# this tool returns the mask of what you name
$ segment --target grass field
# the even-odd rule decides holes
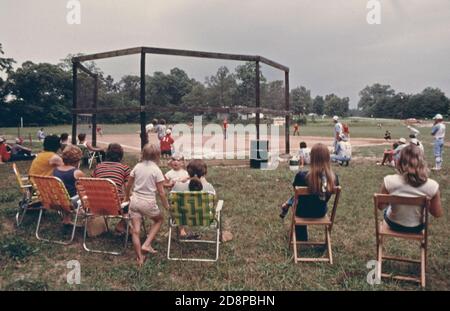
[[[384,120],[349,118],[342,121],[349,124],[352,137],[359,137],[364,138],[369,137],[378,138],[382,138],[385,130],[390,130],[394,137],[408,136],[408,131],[404,125],[398,120],[382,119]],[[315,122],[310,122],[305,126],[300,126],[300,131],[301,135],[312,136],[330,136],[333,130],[332,121],[328,119],[323,120],[319,119]],[[140,131],[140,124],[101,124],[102,129],[105,134],[132,134]],[[71,125],[54,126],[44,127],[45,134],[60,134],[64,132],[71,133]],[[39,127],[24,127],[21,131],[22,136],[27,137],[31,134],[32,138],[36,140],[36,134]],[[18,128],[0,128],[0,135],[5,135],[13,137],[17,136]],[[86,124],[78,126],[78,132],[85,132],[89,134],[90,130]],[[284,135],[284,127],[280,127],[280,135]],[[377,127],[378,122],[383,125],[383,130]],[[292,125],[291,130],[292,133]]]
[[[209,167],[208,179],[215,186],[219,198],[225,201],[223,213],[224,230],[233,233],[233,239],[222,244],[220,258],[217,263],[185,263],[168,261],[166,257],[167,235],[167,222],[163,227],[155,244],[160,254],[150,257],[140,271],[135,264],[133,251],[130,245],[125,255],[117,257],[87,253],[81,247],[81,231],[77,233],[75,244],[66,247],[37,241],[34,236],[37,217],[29,214],[20,230],[15,228],[13,221],[20,195],[9,164],[0,166],[0,289],[37,290],[302,290],[420,290],[416,284],[393,281],[384,281],[379,285],[371,286],[365,281],[369,270],[365,263],[376,258],[372,196],[379,189],[383,176],[394,173],[391,168],[375,166],[371,161],[362,161],[345,168],[334,166],[340,179],[343,190],[332,234],[334,265],[323,263],[293,263],[292,254],[288,248],[288,220],[280,221],[278,207],[291,193],[291,183],[295,173],[284,164],[273,171],[262,171],[241,167]],[[445,148],[446,156],[443,172],[430,176],[440,183],[444,216],[438,219],[430,218],[430,228],[427,282],[427,290],[450,290],[449,233],[449,148]],[[379,137],[382,131],[376,128],[376,124],[360,122],[351,126],[352,136],[357,137]],[[81,285],[70,285],[66,284],[67,262],[74,259],[81,262]],[[418,247],[412,244],[396,241],[387,245],[387,251],[418,256]],[[329,135],[331,126],[319,123],[300,128],[305,135]],[[368,157],[381,154],[380,147],[358,148],[357,154]],[[394,136],[407,136],[408,132],[403,126],[392,124],[391,131]],[[424,128],[423,135],[427,158],[432,159],[428,130]],[[410,272],[417,271],[406,265],[388,264],[384,268]],[[112,245],[116,239],[109,236],[96,239],[95,244]],[[137,160],[135,156],[127,155],[126,162],[133,166]],[[19,163],[20,170],[26,172],[30,163]],[[59,226],[50,228],[51,234],[59,234]],[[5,129],[0,129],[0,134],[6,133]]]

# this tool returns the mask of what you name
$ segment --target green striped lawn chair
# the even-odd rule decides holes
[[[219,249],[221,233],[221,222],[220,217],[223,204],[223,200],[219,200],[216,205],[216,198],[214,194],[206,192],[196,191],[192,192],[186,191],[184,192],[170,192],[169,197],[170,212],[169,223],[168,249],[167,256],[168,260],[201,261],[214,262],[218,260],[219,254]],[[216,244],[216,254],[215,259],[195,258],[175,258],[170,256],[172,233],[172,228],[179,226],[188,226],[194,228],[213,228],[216,232],[216,236],[215,240],[179,240],[180,242],[201,243],[205,243]]]

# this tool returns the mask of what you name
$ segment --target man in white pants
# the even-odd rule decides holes
[[[340,135],[343,133],[343,127],[341,123],[339,122],[339,118],[338,116],[334,116],[333,118],[334,128],[334,141],[333,145],[334,149],[333,153],[336,154],[337,154],[337,146]]]
[[[446,127],[444,123],[443,122],[443,117],[441,114],[437,114],[433,119],[435,120],[434,127],[433,125],[431,135],[435,137],[434,149],[435,163],[435,167],[431,169],[438,171],[441,170],[442,166],[442,161],[443,161],[442,157],[444,146],[444,142]]]

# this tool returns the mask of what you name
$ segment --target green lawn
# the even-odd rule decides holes
[[[336,166],[343,190],[332,234],[333,253],[335,262],[332,266],[326,263],[293,263],[292,254],[288,248],[288,220],[280,221],[278,206],[291,195],[291,182],[294,175],[285,164],[273,171],[252,170],[248,168],[210,167],[208,171],[208,179],[216,188],[219,198],[225,201],[223,213],[224,229],[233,234],[233,239],[221,245],[220,260],[216,263],[183,263],[166,260],[167,232],[167,222],[162,228],[155,244],[160,253],[149,258],[141,271],[135,266],[133,249],[130,245],[126,254],[118,257],[88,253],[83,250],[81,244],[81,231],[77,234],[75,244],[66,247],[37,241],[34,234],[37,219],[36,215],[30,215],[19,230],[14,227],[13,219],[20,196],[9,164],[0,167],[0,289],[99,290],[277,290],[421,290],[416,284],[386,280],[380,285],[371,286],[366,281],[368,270],[366,263],[375,258],[375,245],[372,195],[379,189],[383,176],[394,173],[391,168],[379,167],[368,161],[345,168]],[[449,235],[449,163],[447,155],[443,171],[438,175],[432,175],[440,184],[445,215],[439,219],[430,218],[430,228],[427,282],[427,290],[450,290]],[[67,262],[74,259],[81,263],[81,285],[70,285],[66,284]],[[418,246],[397,241],[388,245],[388,251],[418,256]],[[96,239],[95,244],[114,245],[118,240],[109,236]],[[368,156],[378,154],[379,150],[375,148],[359,148],[360,155]],[[417,271],[408,266],[393,264],[385,267],[408,272]],[[130,154],[125,161],[130,165],[136,164],[136,158]],[[60,225],[50,226],[52,234],[60,234]],[[19,163],[20,171],[27,171],[29,163]],[[318,127],[317,133],[323,131],[329,133],[329,128]],[[427,146],[427,158],[431,158],[431,148]],[[312,232],[312,237],[323,232]],[[450,154],[450,149],[446,147],[446,155]],[[360,127],[352,126],[357,132]],[[432,141],[427,137],[426,144]],[[361,128],[362,134],[367,128]]]
[[[257,171],[244,168],[211,168],[209,175],[221,198],[225,201],[223,218],[226,230],[234,234],[233,240],[222,245],[220,261],[214,264],[168,262],[165,257],[167,225],[163,227],[156,244],[161,254],[150,258],[141,271],[134,266],[133,252],[131,246],[125,256],[117,257],[85,253],[80,247],[81,234],[77,235],[76,243],[68,247],[38,242],[34,237],[36,217],[28,217],[22,229],[15,229],[12,222],[18,196],[12,175],[2,166],[2,187],[0,220],[1,226],[1,248],[9,247],[12,236],[21,249],[30,250],[22,254],[16,250],[22,258],[15,260],[9,255],[2,252],[1,260],[0,285],[2,289],[23,287],[21,279],[32,283],[26,286],[44,286],[49,289],[113,289],[184,290],[188,281],[190,289],[227,289],[283,290],[400,289],[416,290],[416,286],[408,283],[386,282],[373,288],[365,282],[368,270],[364,264],[375,257],[373,212],[371,194],[376,191],[383,176],[392,172],[389,168],[380,168],[362,164],[357,168],[336,168],[344,188],[332,237],[335,262],[333,266],[326,264],[293,264],[287,245],[287,221],[283,223],[279,220],[277,206],[290,195],[290,182],[294,174],[284,166],[275,171]],[[448,235],[448,208],[443,219],[431,219],[428,282],[428,290],[449,290]],[[82,283],[79,287],[65,284],[66,262],[73,259],[79,260],[82,268]],[[448,178],[437,178],[441,183],[444,206],[448,206]],[[406,247],[406,253],[413,254],[416,248]],[[390,250],[399,251],[399,247],[391,245]]]
[[[352,138],[353,137],[367,138],[368,137],[383,138],[385,131],[390,130],[393,138],[406,137],[410,134],[408,130],[400,120],[363,120],[351,118],[341,120],[349,125]],[[300,134],[308,136],[331,136],[333,132],[333,125],[330,119],[323,120],[319,119],[315,122],[310,122],[305,126],[300,126]],[[100,124],[104,134],[130,134],[140,131],[140,124]],[[45,134],[60,134],[66,132],[71,134],[71,125],[54,126],[44,127]],[[27,137],[31,134],[32,138],[36,140],[36,134],[40,127],[24,127],[21,131],[22,136]],[[18,128],[0,128],[0,135],[5,135],[12,138],[18,135]],[[87,124],[79,125],[78,132],[91,132]],[[430,129],[425,128],[421,130],[423,136],[429,136]],[[279,131],[280,135],[284,135],[284,127],[280,127]],[[378,122],[383,125],[383,130],[377,127]],[[291,125],[291,132],[293,131]],[[203,123],[206,124],[205,120]]]

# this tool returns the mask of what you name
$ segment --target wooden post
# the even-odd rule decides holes
[[[145,72],[146,62],[145,58],[146,54],[143,52],[141,52],[140,81],[140,124],[141,134],[140,132],[141,140],[141,150],[148,141],[148,139],[147,134],[145,128],[146,122],[145,101],[146,97],[145,80]]]
[[[256,61],[256,68],[255,72],[256,76],[255,77],[255,94],[256,104],[256,108],[260,109],[260,68],[259,61]],[[256,111],[256,119],[255,117],[256,125],[256,138],[259,142],[260,136],[260,113]]]
[[[290,115],[286,113],[285,120],[285,153],[288,154],[290,153],[290,137],[289,133],[290,121]],[[285,71],[285,110],[289,112],[290,106],[290,100],[289,79],[289,71]]]
[[[73,91],[72,98],[73,96],[72,108],[75,109],[77,108],[77,67],[78,63],[77,62],[73,62],[73,86],[72,93]],[[72,113],[72,144],[74,145],[76,144],[77,126],[77,113]]]
[[[97,145],[97,114],[95,113],[93,114],[92,115],[92,144],[95,148]],[[96,109],[97,109],[98,97],[98,76],[97,73],[94,77],[94,81],[93,104],[93,108]]]

